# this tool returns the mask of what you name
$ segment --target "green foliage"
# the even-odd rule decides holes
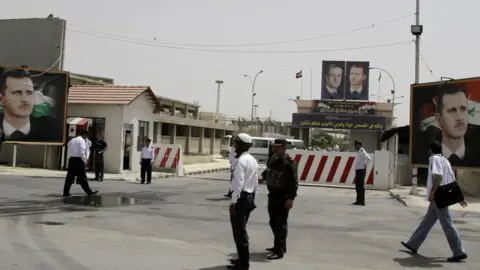
[[[348,147],[348,141],[344,141],[343,139],[333,137],[332,135],[325,133],[326,134],[316,135],[312,137],[312,146],[315,147],[322,148],[320,149],[332,148],[336,145],[337,145],[341,148],[346,147]]]

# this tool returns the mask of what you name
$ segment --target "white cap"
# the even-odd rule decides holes
[[[252,143],[252,139],[251,136],[245,133],[241,133],[237,134],[237,135],[235,139],[236,140],[240,141],[244,143]]]

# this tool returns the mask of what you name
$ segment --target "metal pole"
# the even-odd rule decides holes
[[[255,93],[254,88],[255,84],[256,83],[252,82],[252,99],[251,104],[252,102],[251,107],[251,121],[255,120],[254,119],[254,101]]]
[[[219,80],[216,81],[216,82],[218,86],[217,89],[217,98],[216,109],[216,113],[215,122],[218,122],[218,120],[220,113],[220,94],[221,84],[223,84],[223,81]]]
[[[420,35],[416,35],[415,42],[415,84],[418,84],[420,79]],[[417,177],[412,177],[412,187],[410,193],[412,195],[418,195],[417,182],[418,181]],[[416,25],[419,26],[420,24],[420,0],[416,0]],[[413,167],[415,168],[412,168],[412,174],[417,174],[417,168]],[[412,154],[411,152],[410,155]]]

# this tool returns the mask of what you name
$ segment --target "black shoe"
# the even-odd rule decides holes
[[[284,256],[284,254],[280,253],[274,253],[268,256],[267,257],[268,260],[275,260],[282,259]]]
[[[99,191],[97,190],[95,191],[93,191],[89,194],[87,195],[90,196],[97,194]]]
[[[141,181],[140,184],[144,184],[145,182],[146,181]]]
[[[61,196],[66,197],[68,197],[72,195],[70,194],[64,194]]]
[[[151,181],[147,181],[147,184],[151,184]]]
[[[365,203],[355,202],[351,204],[354,204],[352,205],[359,206],[365,206]]]
[[[100,180],[96,177],[92,180],[98,181]]]
[[[412,253],[415,254],[417,254],[418,250],[416,249],[415,249],[406,243],[402,241],[401,244]]]
[[[270,248],[266,248],[266,251],[269,252],[275,252],[276,250],[276,248],[274,247]],[[287,253],[287,249],[285,247],[283,250],[283,253]]]
[[[231,264],[236,265],[240,263],[240,259],[238,258],[234,259],[231,259],[229,260]]]
[[[456,256],[448,258],[447,257],[447,261],[452,262],[460,262],[466,259],[467,259],[468,255],[467,257],[467,254],[463,254],[463,255]]]
[[[231,264],[233,265],[229,265],[225,268],[230,269],[245,270],[249,270],[249,266],[243,266],[236,264]]]

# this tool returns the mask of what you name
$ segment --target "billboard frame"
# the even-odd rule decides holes
[[[68,97],[70,81],[70,72],[66,71],[62,71],[45,69],[31,68],[26,65],[24,67],[20,66],[4,65],[0,65],[0,68],[18,69],[29,70],[47,74],[47,73],[54,74],[62,74],[66,76],[66,83],[65,87],[66,91],[65,93],[64,108],[64,117],[63,121],[64,125],[63,129],[62,142],[37,142],[15,141],[8,141],[2,142],[5,144],[11,144],[16,145],[20,144],[27,145],[33,145],[56,146],[64,146],[66,142],[66,123],[68,108],[67,109],[68,103]]]
[[[413,146],[412,142],[413,124],[412,126],[413,120],[413,115],[412,111],[413,105],[413,91],[415,87],[442,85],[447,84],[463,83],[472,81],[476,81],[480,80],[480,77],[469,77],[471,78],[455,79],[443,80],[431,82],[424,83],[410,84],[410,116],[409,123],[410,127],[409,134],[409,162],[411,167],[424,168],[428,168],[430,165],[416,164],[412,164],[412,154]],[[474,171],[476,170],[471,167],[453,166],[452,167],[454,170],[459,169]]]

